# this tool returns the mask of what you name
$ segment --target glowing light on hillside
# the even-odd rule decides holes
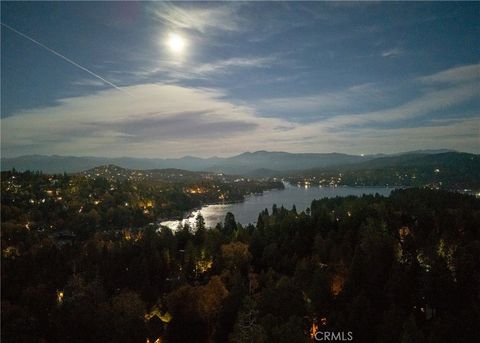
[[[57,291],[57,303],[60,304],[63,302],[64,296],[64,292],[62,291]]]

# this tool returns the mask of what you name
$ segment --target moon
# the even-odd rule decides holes
[[[181,36],[180,35],[175,33],[170,33],[166,41],[166,45],[171,52],[175,54],[182,54],[185,50],[187,43],[185,39]]]

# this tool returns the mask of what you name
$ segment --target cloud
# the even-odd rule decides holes
[[[205,75],[213,73],[221,72],[225,72],[231,70],[231,68],[268,68],[276,61],[276,57],[270,56],[272,57],[261,57],[245,58],[239,57],[221,60],[211,63],[200,64],[192,68],[194,74]]]
[[[330,120],[331,124],[337,127],[340,125],[355,125],[373,123],[386,123],[391,122],[424,116],[438,111],[448,109],[478,97],[479,93],[478,85],[471,84],[467,84],[459,87],[436,90],[432,90],[425,93],[410,101],[398,106],[381,110],[370,112],[353,114],[349,114],[345,116],[338,116]]]
[[[125,87],[134,97],[128,97],[113,89],[100,90],[90,95],[59,100],[55,106],[24,110],[1,120],[2,156],[13,156],[27,154],[50,154],[75,155],[153,157],[175,157],[186,155],[210,156],[215,155],[223,156],[254,150],[282,150],[294,152],[327,152],[366,153],[395,152],[416,148],[441,148],[445,147],[479,153],[479,113],[462,117],[458,115],[458,106],[466,102],[478,99],[479,90],[477,82],[471,82],[467,73],[450,70],[412,80],[413,84],[425,85],[426,80],[442,80],[442,87],[431,85],[426,89],[420,88],[416,97],[397,105],[374,111],[358,112],[343,112],[342,102],[360,103],[362,98],[378,97],[381,103],[384,97],[391,103],[389,97],[382,93],[382,88],[374,84],[357,85],[338,92],[305,97],[277,99],[267,99],[261,104],[294,110],[298,106],[315,110],[318,106],[337,110],[338,115],[316,117],[308,123],[294,122],[277,117],[263,117],[264,108],[257,104],[244,105],[228,99],[232,95],[218,89],[200,88],[151,83]],[[424,118],[421,127],[391,125],[412,118]],[[440,118],[434,114],[438,111],[447,111]],[[446,79],[453,81],[443,86]]]
[[[234,149],[243,150],[242,142],[246,137],[255,136],[268,138],[270,134],[276,134],[274,127],[289,125],[280,120],[257,117],[251,108],[226,101],[223,91],[201,88],[191,88],[161,84],[144,84],[125,88],[132,94],[133,99],[113,90],[102,90],[88,96],[62,99],[54,106],[23,111],[1,120],[2,138],[2,152],[9,154],[50,153],[67,154],[117,156],[121,155],[140,156],[176,156],[183,153],[195,153],[200,154],[220,152],[224,149]]]
[[[474,113],[460,113],[461,109],[464,104],[480,100],[480,84],[474,80],[478,79],[477,66],[465,66],[448,69],[435,74],[413,79],[398,88],[384,86],[370,83],[353,86],[343,90],[306,96],[266,99],[260,102],[259,107],[274,113],[287,113],[290,120],[297,113],[312,113],[309,124],[296,126],[296,131],[301,126],[305,134],[304,145],[313,144],[322,145],[318,136],[329,139],[336,148],[345,151],[358,151],[359,146],[366,152],[383,152],[402,151],[420,147],[440,148],[445,147],[478,153],[480,148],[480,109],[478,105]],[[402,101],[395,99],[397,93],[401,93],[403,88],[417,92],[414,96]],[[359,112],[359,108],[377,106],[383,105],[381,109]],[[310,136],[306,132],[318,132]],[[419,124],[414,126],[412,118]]]
[[[102,90],[88,96],[62,99],[57,105],[20,112],[12,116],[1,120],[3,155],[42,154],[153,157],[174,157],[188,154],[201,156],[226,155],[267,148],[281,150],[313,151],[319,149],[328,151],[331,143],[337,141],[341,136],[329,134],[320,124],[310,125],[294,124],[278,118],[265,118],[258,116],[253,108],[225,100],[226,93],[219,90],[199,88],[191,88],[161,84],[144,84],[125,88],[135,97],[131,98],[113,90]]]
[[[122,76],[132,77],[138,82],[145,82],[151,80],[156,80],[160,79],[164,82],[175,83],[180,81],[197,80],[207,80],[211,81],[215,76],[221,76],[248,69],[252,69],[269,68],[282,62],[277,55],[263,56],[237,57],[217,60],[209,63],[205,63],[190,61],[181,62],[169,60],[164,60],[156,61],[154,65],[148,68],[144,67],[138,70],[125,72],[121,72]]]
[[[367,128],[359,129],[351,132],[352,141],[367,152],[377,151],[381,150],[385,152],[399,152],[418,149],[420,148],[439,149],[447,147],[455,150],[475,153],[479,153],[480,124],[477,118],[468,118],[451,122],[447,124],[442,122],[436,123],[435,122],[428,126],[392,129],[383,130]]]
[[[396,57],[401,55],[404,54],[404,50],[398,47],[382,51],[381,56],[384,57]]]
[[[75,86],[88,87],[104,87],[106,86],[104,82],[98,80],[92,79],[80,79],[71,83]]]
[[[303,119],[307,118],[311,121],[321,120],[326,125],[336,130],[344,126],[353,126],[366,125],[374,123],[391,123],[430,115],[433,120],[435,112],[447,110],[476,99],[480,98],[480,86],[478,72],[478,65],[451,68],[434,74],[413,79],[397,86],[382,85],[371,83],[356,85],[334,92],[325,92],[303,96],[263,99],[258,104],[259,108],[277,115],[284,114],[292,120],[296,120],[296,115]],[[414,96],[402,101],[398,95],[405,91],[410,92],[415,91]],[[390,104],[397,103],[394,107]]]
[[[467,66],[451,68],[434,74],[417,78],[412,81],[429,85],[429,88],[418,90],[419,95],[414,99],[403,104],[395,107],[383,110],[352,115],[346,118],[337,120],[334,124],[338,125],[342,121],[349,124],[356,123],[381,122],[385,123],[430,115],[431,119],[435,119],[435,112],[447,110],[470,101],[475,100],[480,101],[479,65],[467,65]]]
[[[214,112],[204,111],[193,111],[189,112],[178,112],[173,115],[165,116],[162,112],[152,113],[138,118],[128,119],[116,123],[106,122],[90,122],[92,129],[99,132],[107,130],[113,130],[119,133],[126,141],[137,142],[156,140],[160,137],[163,139],[173,139],[181,137],[196,138],[194,139],[205,138],[213,139],[227,135],[234,135],[238,133],[252,131],[257,127],[256,123],[249,121],[229,119],[223,120],[217,117],[208,118]]]
[[[232,31],[237,31],[242,28],[241,19],[236,15],[236,11],[239,5],[231,4],[220,5],[209,7],[194,7],[188,8],[182,5],[174,5],[170,3],[155,3],[152,12],[155,18],[170,27],[177,29],[183,29],[194,30],[202,33],[213,30]]]
[[[387,87],[380,87],[373,83],[364,83],[333,92],[325,92],[301,96],[273,98],[261,100],[258,104],[259,108],[263,109],[272,113],[285,113],[292,117],[294,113],[303,117],[310,115],[310,119],[327,118],[336,115],[351,113],[360,108],[370,108],[373,106],[379,106],[385,103],[391,96],[391,90]]]
[[[420,77],[417,80],[423,83],[432,85],[433,84],[455,84],[469,82],[480,82],[480,64],[472,64],[470,65],[460,66],[448,69],[431,75]]]

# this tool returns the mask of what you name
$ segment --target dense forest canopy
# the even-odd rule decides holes
[[[275,206],[260,213],[256,226],[241,227],[230,212],[214,229],[207,230],[202,217],[198,216],[195,228],[183,227],[176,232],[147,225],[142,211],[128,210],[113,214],[89,207],[87,216],[73,226],[70,233],[50,235],[48,226],[62,220],[62,207],[46,201],[39,207],[28,207],[29,199],[16,195],[13,199],[2,189],[2,337],[5,341],[124,342],[307,342],[315,339],[315,333],[322,331],[351,333],[355,342],[473,342],[479,335],[480,301],[480,200],[468,195],[424,189],[395,190],[390,197],[368,196],[315,200],[305,212]],[[106,186],[101,179],[79,186],[84,197]],[[128,197],[128,188],[109,200],[115,212],[117,203],[141,201]],[[33,228],[22,223],[34,213],[47,225]],[[114,223],[122,214],[131,225],[140,225],[134,230]],[[37,175],[30,175],[29,192],[35,192]],[[26,202],[18,207],[12,204],[13,200]],[[56,186],[69,181],[68,176]]]

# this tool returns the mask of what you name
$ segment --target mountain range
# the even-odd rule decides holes
[[[449,159],[468,156],[477,159],[479,155],[454,152],[450,150],[420,150],[400,154],[384,155],[368,155],[362,156],[337,153],[295,153],[260,151],[243,153],[235,156],[223,158],[219,157],[203,158],[188,156],[176,159],[143,158],[121,157],[117,158],[97,157],[90,157],[31,155],[1,159],[1,171],[14,169],[19,171],[30,170],[37,170],[47,173],[79,172],[102,165],[115,165],[125,168],[141,170],[173,168],[194,171],[203,171],[220,172],[228,174],[259,176],[270,176],[280,172],[304,170],[345,166],[357,167],[366,166],[383,166],[398,163],[417,163],[422,159],[428,159],[445,158]]]

